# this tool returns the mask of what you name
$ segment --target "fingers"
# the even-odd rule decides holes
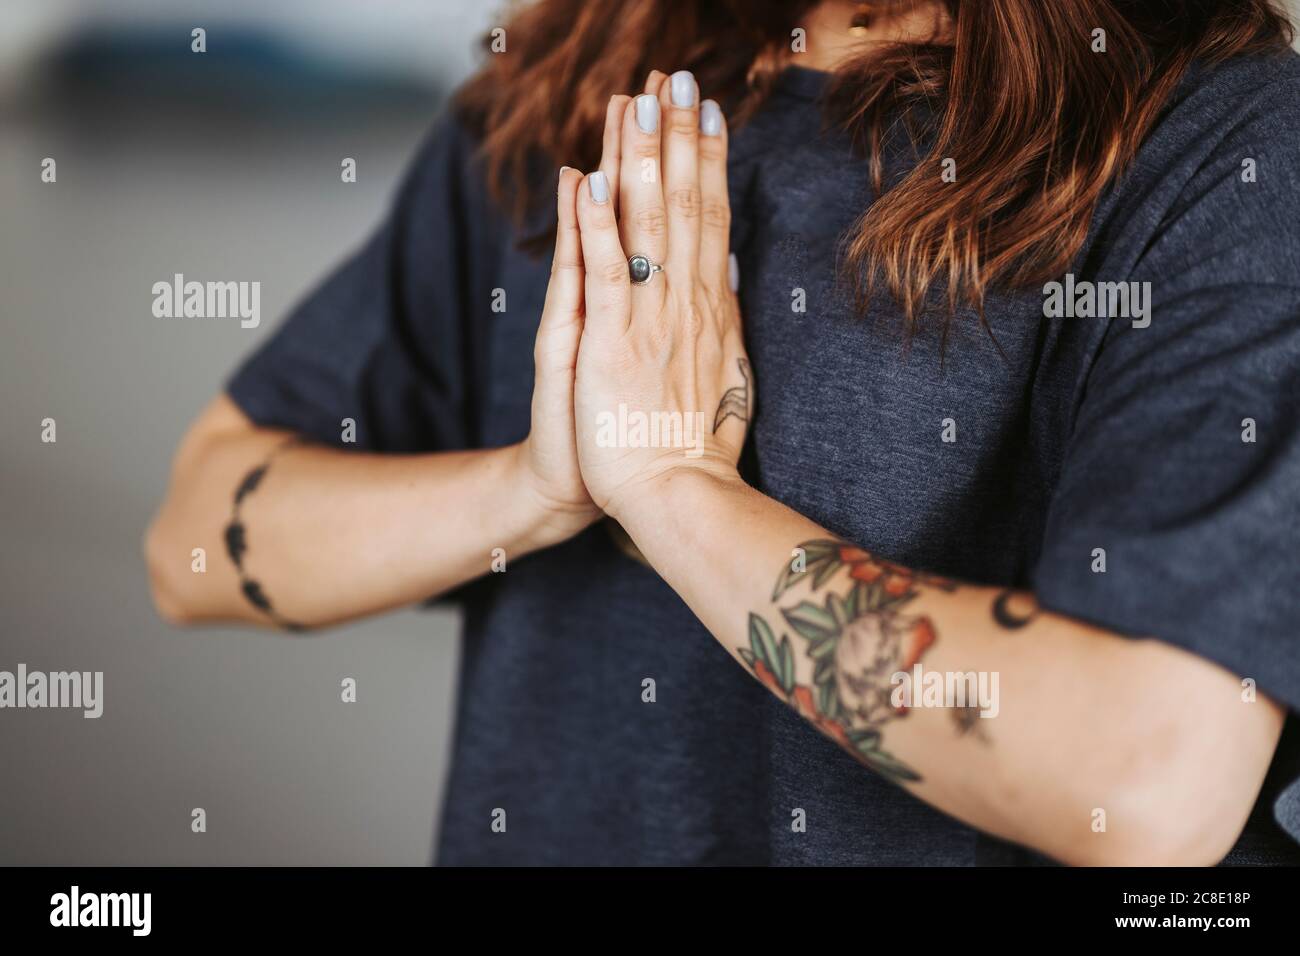
[[[700,112],[699,162],[700,206],[700,242],[699,263],[700,275],[704,282],[719,290],[728,290],[728,259],[730,244],[730,211],[727,175],[727,134],[725,120],[718,104],[712,100],[704,100]]]
[[[661,86],[667,79],[667,75],[661,71],[657,70],[652,70],[648,76],[643,92],[657,97],[659,95]]]
[[[583,180],[581,172],[564,166],[559,175],[557,190],[557,232],[550,277],[540,324],[542,329],[551,328],[580,320],[583,292],[583,264],[576,208],[576,193]]]
[[[586,331],[600,334],[623,332],[630,321],[631,288],[626,255],[621,245],[608,176],[602,171],[596,171],[587,176],[577,192],[577,214],[585,276],[584,291],[586,310]]]
[[[661,181],[661,106],[657,94],[644,93],[633,100],[621,121],[622,155],[619,205],[620,235],[629,255],[639,254],[649,257],[654,263],[663,263],[667,248],[666,216]]]
[[[616,212],[620,207],[619,203],[620,195],[619,189],[622,143],[623,116],[632,100],[630,96],[620,94],[612,97],[608,103],[604,130],[601,159],[598,168],[605,173],[611,185],[611,194],[616,204]]]
[[[684,278],[697,275],[700,243],[700,191],[698,150],[700,113],[698,90],[694,76],[689,71],[678,71],[669,78],[660,90],[660,101],[664,116],[662,137],[663,193],[667,216],[668,250],[664,266]]]
[[[628,256],[645,255],[686,282],[701,281],[725,293],[729,288],[730,210],[727,181],[727,129],[719,105],[711,100],[701,105],[696,81],[688,70],[669,76],[655,70],[646,79],[645,92],[634,98],[615,96],[607,109],[601,164],[577,189],[576,204],[588,326],[626,329],[635,296],[663,293],[663,282],[633,293],[627,270]]]

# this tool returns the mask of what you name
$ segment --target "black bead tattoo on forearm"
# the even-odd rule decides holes
[[[249,576],[244,568],[244,558],[248,548],[246,528],[241,518],[241,509],[244,499],[259,486],[273,461],[286,450],[301,443],[301,439],[295,437],[278,446],[263,463],[251,469],[240,482],[234,494],[231,517],[224,531],[224,539],[227,552],[239,575],[241,592],[250,603],[269,617],[275,625],[289,632],[304,632],[306,627],[281,615],[275,608],[265,593],[259,581]]]

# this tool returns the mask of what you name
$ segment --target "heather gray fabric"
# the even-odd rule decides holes
[[[791,69],[764,111],[732,140],[731,181],[742,298],[759,402],[744,471],[760,489],[847,538],[902,563],[978,583],[1034,587],[1047,607],[1133,635],[1151,635],[1220,663],[1300,711],[1300,279],[1300,65],[1293,56],[1241,62],[1190,76],[1131,169],[1101,205],[1074,273],[1076,280],[1151,282],[1151,325],[1136,329],[1128,318],[1043,318],[1043,293],[994,294],[986,304],[991,336],[961,312],[943,354],[933,321],[904,349],[898,310],[882,298],[866,321],[854,317],[834,272],[836,240],[873,199],[864,164],[841,135],[823,132],[816,99],[824,77]],[[601,526],[460,590],[466,620],[459,714],[437,859],[443,864],[955,864],[1044,862],[1038,856],[981,835],[876,777],[807,726],[742,671],[653,572],[621,555]],[[383,231],[315,293],[233,378],[228,391],[253,419],[338,443],[340,418],[356,418],[360,446],[392,452],[488,446],[519,440],[528,432],[532,344],[550,265],[515,250],[516,234],[486,200],[467,133],[446,117],[424,147]],[[1258,806],[1230,862],[1300,861],[1300,797],[1300,738],[1293,715]],[[644,677],[657,681],[657,703],[640,702]],[[507,832],[491,832],[493,809],[507,810]],[[794,809],[806,811],[807,833],[791,832]],[[891,149],[892,173],[905,169],[907,150]],[[492,312],[493,289],[505,289],[507,311]],[[1244,418],[1255,420],[1256,442],[1241,441]],[[957,441],[941,442],[944,419],[954,421]],[[792,311],[793,289],[805,293],[807,312]],[[1092,571],[1096,548],[1105,549],[1106,573]],[[1255,161],[1256,181],[1243,182],[1243,159]]]

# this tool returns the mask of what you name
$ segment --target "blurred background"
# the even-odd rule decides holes
[[[104,671],[105,705],[98,721],[71,710],[0,710],[0,864],[421,864],[429,862],[447,755],[457,653],[457,621],[452,611],[405,612],[300,640],[241,630],[174,631],[161,623],[150,608],[139,540],[165,485],[170,457],[186,425],[219,390],[239,359],[264,342],[290,307],[361,242],[382,217],[400,173],[449,92],[472,70],[500,3],[485,0],[0,0],[0,383],[0,514],[8,541],[0,584],[0,669]],[[243,330],[237,321],[177,321],[153,318],[151,285],[179,272],[195,278],[261,281],[261,326]],[[191,54],[191,30],[207,30],[207,53]],[[357,680],[357,703],[340,702],[340,681]],[[357,183],[339,181],[344,157],[357,160]],[[191,810],[206,810],[207,833],[191,833]],[[41,183],[44,158],[57,161],[57,184]],[[56,419],[57,442],[40,441],[44,418]]]
[[[447,752],[457,650],[453,611],[410,611],[300,640],[241,630],[173,631],[154,617],[138,542],[166,483],[170,456],[187,423],[219,390],[238,360],[267,339],[288,309],[369,234],[384,213],[398,178],[450,90],[472,70],[498,4],[474,0],[3,0],[0,4],[0,371],[0,511],[8,544],[0,584],[0,669],[104,671],[105,707],[98,721],[71,710],[0,710],[0,864],[421,864],[429,862]],[[198,279],[261,280],[261,323],[255,330],[230,320],[175,321],[153,317],[151,285],[180,272]],[[207,54],[190,53],[193,28],[207,29]],[[357,679],[357,703],[340,702],[340,681]],[[343,157],[357,160],[357,183],[339,180]],[[56,419],[57,442],[42,444],[40,422]],[[207,833],[191,833],[191,810],[207,812]],[[41,183],[41,163],[56,159],[57,184]]]

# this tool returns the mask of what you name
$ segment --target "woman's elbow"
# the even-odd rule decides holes
[[[1072,849],[1074,858],[1065,862],[1083,865],[1190,867],[1214,866],[1224,859],[1238,840],[1257,797],[1267,766],[1267,757],[1257,761],[1217,751],[1214,746],[1182,745],[1176,758],[1156,761],[1140,774],[1123,776],[1112,782],[1097,805],[1086,809],[1091,826]],[[1218,767],[1222,772],[1206,773],[1210,767]],[[1197,727],[1187,727],[1189,733],[1197,733]]]
[[[213,559],[220,540],[211,523],[197,516],[215,513],[217,507],[228,507],[225,490],[214,487],[208,476],[221,472],[220,463],[212,457],[228,441],[250,433],[252,427],[228,398],[220,397],[212,403],[188,430],[176,451],[166,495],[143,536],[142,547],[152,601],[157,614],[170,625],[185,626],[203,622],[233,619],[235,614],[227,614],[226,602],[213,599],[228,577],[228,568],[207,565]]]
[[[1244,829],[1276,749],[1285,712],[1265,696],[1244,698],[1238,676],[1193,654],[1152,640],[1127,645],[1131,656],[1142,655],[1132,671],[1142,677],[1139,688],[1158,688],[1157,693],[1144,692],[1112,702],[1108,732],[1089,744],[1108,756],[1090,763],[1090,771],[1076,778],[1074,812],[1091,825],[1076,830],[1065,862],[1107,866],[1214,866],[1229,854]]]
[[[1139,813],[1130,813],[1107,831],[1095,831],[1080,840],[1063,862],[1078,866],[1129,867],[1208,867],[1216,865],[1228,854],[1240,834],[1241,826],[1208,814],[1178,815],[1161,811],[1159,806],[1153,806]]]
[[[169,625],[180,627],[195,624],[201,619],[182,574],[193,574],[190,563],[184,560],[171,538],[160,515],[151,522],[143,538],[142,545],[152,603],[158,616]]]

